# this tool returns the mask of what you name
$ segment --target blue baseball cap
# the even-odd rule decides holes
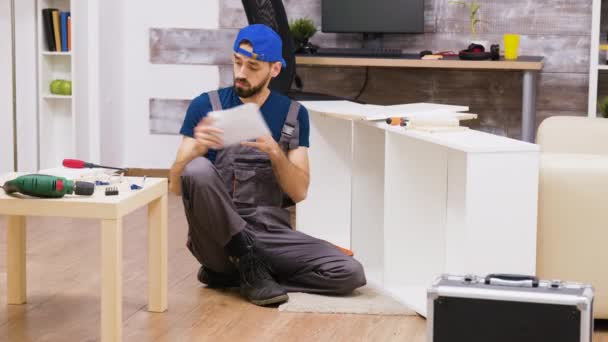
[[[282,67],[286,67],[286,63],[282,55],[282,41],[279,35],[274,30],[267,26],[262,24],[254,24],[245,27],[240,30],[235,40],[233,48],[234,52],[239,53],[256,60],[271,62],[281,62]],[[253,52],[250,52],[239,47],[244,39],[250,42],[253,48]]]

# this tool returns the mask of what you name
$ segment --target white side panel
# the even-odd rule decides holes
[[[11,6],[11,0],[0,0],[0,95],[0,134],[0,174],[13,171],[14,169],[14,145],[13,141],[14,137],[13,122],[13,74],[12,51],[12,29]]]
[[[536,252],[538,185],[539,154],[535,152],[522,153],[475,154],[469,155],[467,166],[467,226],[466,230],[467,242],[462,252],[466,253],[467,272],[481,275],[492,273],[513,273],[534,275],[536,271]]]
[[[446,274],[469,274],[484,275],[488,273],[512,273],[535,274],[538,171],[538,152],[492,153],[473,153],[467,154],[457,151],[450,151],[449,156],[447,221],[446,228]]]
[[[125,65],[126,43],[124,35],[126,25],[125,12],[125,5],[122,0],[104,0],[99,3],[100,30],[99,49],[100,89],[99,94],[100,108],[99,123],[100,161],[102,165],[108,165],[125,166],[125,141],[126,137],[125,123],[126,119],[125,88],[126,81],[125,74]]]
[[[589,88],[588,103],[588,117],[597,117],[598,79],[599,53],[600,36],[601,12],[602,0],[593,0],[592,5],[591,35],[590,50]]]
[[[452,274],[467,274],[468,270],[467,265],[467,254],[466,248],[468,248],[467,229],[467,185],[467,159],[470,154],[461,151],[449,150],[448,155],[447,215],[446,224],[446,268],[445,272]]]
[[[445,264],[445,234],[447,191],[447,149],[433,144],[388,131],[386,147],[385,194],[385,249],[384,253],[385,263],[385,285],[394,292],[398,292],[406,304],[424,308],[424,289],[430,285],[436,277],[443,272]]]
[[[310,124],[311,128],[310,139],[311,147],[309,151],[310,167],[310,184],[307,199],[297,205],[297,229],[305,233],[345,247],[350,247],[351,187],[351,164],[352,122],[321,115],[316,112],[310,111]]]
[[[88,103],[89,112],[88,129],[89,134],[88,139],[89,147],[85,158],[91,162],[97,163],[101,163],[101,144],[100,137],[101,133],[100,116],[100,42],[100,16],[100,0],[89,0],[88,15],[87,13],[89,36],[88,47],[89,59],[88,57],[89,71],[88,88],[89,86]]]
[[[378,284],[383,284],[383,270],[384,262],[383,258],[384,242],[384,186],[385,130],[374,126],[355,121],[353,128],[353,166],[352,189],[352,218],[351,245],[356,259],[363,264],[368,282]]]
[[[15,19],[16,89],[17,127],[17,145],[18,171],[25,172],[38,171],[38,132],[37,101],[38,97],[37,88],[37,54],[38,56],[36,37],[36,0],[19,0],[15,2]]]
[[[73,0],[71,5],[74,30],[73,39],[73,65],[74,99],[74,109],[73,113],[75,149],[76,157],[94,163],[100,163],[100,143],[99,106],[99,6],[98,0],[77,1]]]

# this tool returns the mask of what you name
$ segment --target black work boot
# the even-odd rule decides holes
[[[238,273],[233,274],[229,274],[219,273],[207,268],[203,265],[200,266],[197,277],[200,282],[206,285],[210,288],[225,288],[238,287],[240,286],[239,275]]]
[[[242,256],[237,261],[237,265],[240,275],[240,293],[253,304],[262,306],[281,303],[288,300],[287,292],[274,280],[269,271],[267,266],[263,261],[259,255],[256,255],[254,247],[250,247],[249,251]]]

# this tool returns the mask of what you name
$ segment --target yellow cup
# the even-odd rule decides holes
[[[520,40],[520,36],[516,34],[504,34],[504,43],[505,59],[510,60],[516,60],[518,57],[519,44]]]

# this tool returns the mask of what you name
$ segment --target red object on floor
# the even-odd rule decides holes
[[[354,254],[351,250],[341,247],[337,245],[334,245],[345,254],[352,257],[353,255],[354,257]]]

